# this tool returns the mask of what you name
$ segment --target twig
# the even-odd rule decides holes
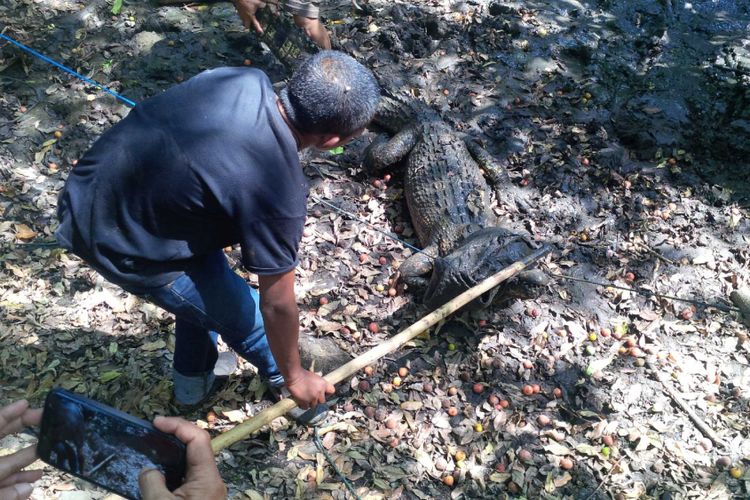
[[[671,265],[675,265],[675,262],[665,257],[655,250],[646,244],[636,240],[635,243],[656,256],[658,258]]]
[[[621,461],[626,457],[622,456],[610,469],[604,477],[600,482],[595,490],[588,496],[587,496],[585,500],[591,500],[595,495],[602,487],[605,483],[609,477],[619,465]]]
[[[726,448],[726,444],[689,406],[681,397],[661,375],[651,362],[647,361],[647,366],[650,371],[661,384],[663,388],[677,406],[681,408],[690,418],[699,430],[717,446]]]
[[[116,457],[114,453],[108,456],[95,466],[88,472],[88,475],[91,476],[95,473],[100,469],[113,458]]]

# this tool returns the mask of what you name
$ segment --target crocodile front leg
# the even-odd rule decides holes
[[[416,144],[420,136],[421,131],[416,126],[410,126],[397,133],[389,141],[386,135],[380,135],[369,145],[365,152],[363,163],[369,174],[374,175],[395,164],[405,157]]]

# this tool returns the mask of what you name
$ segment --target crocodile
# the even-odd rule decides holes
[[[497,190],[498,199],[503,199],[503,188],[509,184],[507,173],[489,154],[474,141],[465,141],[431,108],[418,100],[397,94],[383,96],[374,123],[387,133],[377,136],[365,151],[364,166],[373,175],[405,159],[404,192],[412,223],[423,250],[407,258],[398,269],[401,277],[407,284],[427,287],[422,302],[431,307],[438,306],[509,264],[535,251],[535,244],[526,236],[503,228],[491,209],[489,184],[482,173],[482,169]],[[513,282],[517,285],[539,286],[547,282],[542,272],[529,269],[519,274]],[[496,288],[472,304],[474,308],[488,306],[500,290]],[[502,289],[508,293],[508,284]]]

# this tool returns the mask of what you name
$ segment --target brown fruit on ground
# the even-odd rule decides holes
[[[496,395],[490,395],[488,398],[488,403],[494,406],[499,404],[500,400]]]
[[[399,426],[398,425],[399,423],[397,418],[395,417],[388,417],[390,418],[386,419],[385,424],[386,428],[390,429],[394,429]]]
[[[379,264],[382,265],[386,265],[388,262],[387,258],[385,256],[381,256],[380,258],[379,256]]]
[[[525,462],[529,462],[532,461],[532,454],[529,450],[525,449],[521,449],[518,453],[518,457],[521,461]]]
[[[528,396],[533,394],[534,392],[533,387],[530,385],[524,385],[522,389],[522,392],[523,394]]]
[[[361,380],[358,384],[358,389],[363,392],[369,392],[371,387],[368,381],[364,380]]]
[[[451,406],[447,411],[448,415],[452,417],[456,416],[458,414],[458,410],[455,406]]]
[[[447,476],[443,476],[442,481],[446,486],[452,487],[454,484],[454,479],[452,475],[445,475]]]
[[[553,389],[553,396],[558,399],[562,397],[562,389],[558,387],[557,387]]]
[[[373,375],[374,372],[374,368],[373,367],[369,365],[364,368],[364,372],[368,377]]]
[[[428,382],[427,382],[423,384],[423,391],[429,393],[431,393],[433,390],[433,384]]]
[[[402,378],[407,376],[409,372],[409,370],[405,367],[401,367],[398,371],[399,376],[402,377]]]
[[[537,417],[537,421],[540,426],[545,426],[549,425],[551,422],[551,418],[545,415],[540,415]]]
[[[371,322],[368,326],[369,331],[372,333],[378,333],[379,329],[379,325],[375,322]]]
[[[479,394],[481,394],[482,393],[484,389],[484,385],[481,383],[475,383],[472,388],[474,393]]]
[[[574,464],[572,459],[568,458],[563,458],[560,462],[560,467],[565,470],[570,470],[573,468]]]
[[[376,411],[374,407],[369,406],[365,408],[364,412],[367,417],[371,419],[375,417],[375,415]]]
[[[536,394],[540,392],[541,390],[541,388],[539,384],[533,384],[532,387],[533,393]]]
[[[448,394],[452,396],[457,394],[458,393],[458,389],[456,387],[452,386],[447,390]]]
[[[504,399],[500,401],[499,404],[502,408],[507,408],[509,405],[509,401],[505,399]]]
[[[321,306],[325,305],[329,303],[329,299],[327,297],[323,296],[319,298],[319,303]]]
[[[604,435],[602,438],[602,442],[607,446],[613,446],[614,442],[614,438],[610,435]]]
[[[388,442],[388,445],[392,448],[396,448],[399,444],[399,439],[395,437],[391,437]]]
[[[525,369],[529,369],[533,368],[533,364],[532,362],[528,360],[524,360],[522,364],[523,368]]]
[[[466,454],[464,451],[460,450],[459,450],[455,452],[454,457],[454,459],[457,463],[466,459]]]

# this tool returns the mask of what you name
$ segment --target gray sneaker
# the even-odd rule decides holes
[[[220,352],[213,370],[204,374],[194,375],[183,375],[173,368],[174,400],[177,405],[188,409],[198,407],[207,401],[224,387],[237,366],[237,357],[231,352]]]

